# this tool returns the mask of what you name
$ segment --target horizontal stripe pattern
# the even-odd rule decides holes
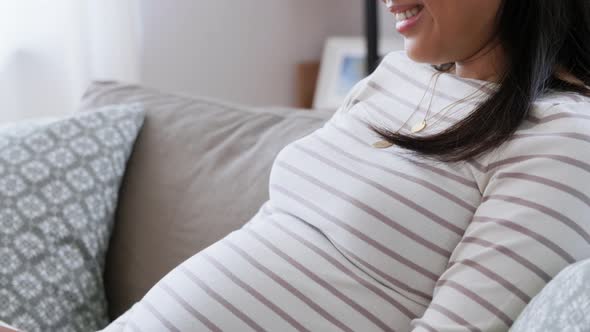
[[[390,53],[375,72],[352,89],[343,105],[322,128],[285,146],[276,156],[269,179],[269,199],[243,227],[179,265],[146,295],[125,317],[109,326],[108,331],[139,330],[186,330],[189,325],[216,331],[464,331],[506,331],[527,303],[565,266],[590,256],[590,169],[590,120],[588,100],[556,92],[535,105],[520,129],[498,149],[462,163],[443,163],[413,155],[395,146],[379,149],[371,145],[381,139],[366,126],[373,124],[405,132],[422,119],[432,96],[432,120],[420,136],[457,122],[495,90],[495,85],[441,73],[434,96],[424,93],[435,71],[430,66],[414,63],[402,53]],[[450,112],[436,113],[455,101],[457,105]]]

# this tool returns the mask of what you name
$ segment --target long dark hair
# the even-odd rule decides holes
[[[527,116],[535,100],[551,90],[576,92],[590,97],[590,74],[590,0],[503,0],[497,19],[497,36],[507,56],[507,69],[499,81],[499,86],[492,95],[476,107],[468,116],[441,132],[428,136],[405,135],[371,125],[370,126],[381,138],[417,154],[448,162],[468,160],[502,144],[512,135]],[[574,83],[557,75],[556,68],[561,68],[581,81],[584,85]],[[449,69],[449,65],[433,66],[439,70],[444,71]]]

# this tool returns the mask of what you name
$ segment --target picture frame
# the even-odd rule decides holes
[[[335,110],[339,107],[350,90],[356,83],[366,76],[366,39],[362,37],[331,37],[326,42],[324,48],[315,92],[313,102],[313,109],[330,109]],[[399,50],[403,50],[403,40],[395,38],[382,38],[379,43],[379,53],[381,57],[392,51]]]

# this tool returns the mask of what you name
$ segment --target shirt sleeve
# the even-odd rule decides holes
[[[422,317],[412,321],[413,332],[436,331],[442,332],[469,331],[506,331],[531,299],[556,275],[568,265],[590,257],[590,105],[585,103],[558,106],[550,113],[531,116],[510,140],[499,147],[485,165],[472,163],[479,181],[483,181],[481,202],[461,240],[453,252],[446,269],[436,284],[432,301]]]

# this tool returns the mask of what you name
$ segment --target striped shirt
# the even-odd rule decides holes
[[[479,157],[456,163],[442,163],[416,156],[396,146],[376,148],[371,144],[380,140],[366,123],[405,133],[422,120],[431,105],[426,128],[415,135],[427,135],[442,130],[464,118],[497,87],[490,83],[441,73],[433,93],[425,93],[436,70],[427,65],[413,62],[402,51],[389,53],[375,72],[355,86],[337,112],[318,130],[285,146],[276,157],[270,174],[269,199],[244,226],[184,262],[160,281],[143,299],[105,331],[197,331],[506,331],[531,298],[563,268],[590,255],[590,99],[571,93],[551,93],[536,101],[530,114],[507,142]]]

